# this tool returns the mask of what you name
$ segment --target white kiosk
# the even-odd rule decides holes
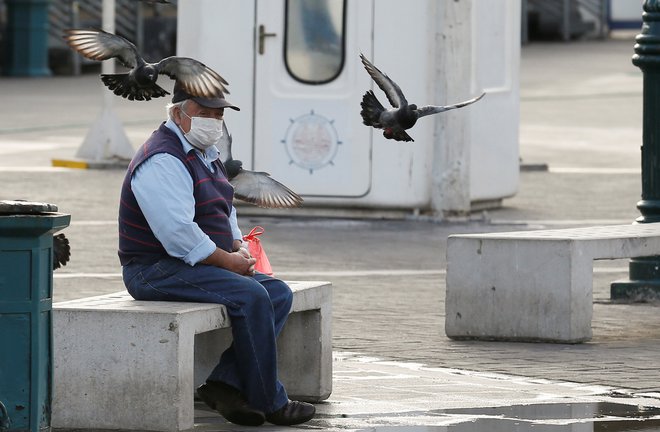
[[[519,105],[520,0],[460,1],[417,0],[413,2],[391,0],[179,0],[177,55],[194,57],[213,68],[229,81],[230,98],[242,111],[225,113],[227,124],[234,137],[234,157],[242,160],[247,168],[266,171],[304,197],[306,207],[351,207],[432,211],[439,215],[465,214],[477,206],[494,206],[517,191],[519,171],[518,146]],[[359,61],[360,52],[399,84],[411,103],[441,105],[463,101],[486,91],[484,99],[466,108],[420,119],[409,132],[415,142],[406,143],[386,140],[380,132],[363,125],[359,112],[362,95],[371,88],[385,106],[388,100],[370,78]]]

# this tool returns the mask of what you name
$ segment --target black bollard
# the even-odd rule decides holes
[[[643,71],[643,140],[641,150],[642,199],[636,205],[642,215],[636,219],[636,223],[651,223],[660,222],[660,122],[657,118],[660,114],[660,0],[645,0],[643,4],[643,26],[640,34],[636,36],[635,53],[632,59],[633,64]],[[636,258],[629,261],[629,280],[613,282],[611,286],[611,299],[635,301],[651,301],[660,299],[660,256]]]

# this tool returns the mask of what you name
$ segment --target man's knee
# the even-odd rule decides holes
[[[280,280],[276,279],[270,282],[272,283],[272,290],[270,286],[269,288],[270,295],[273,303],[282,303],[285,305],[291,306],[293,299],[293,294],[291,288],[284,282]]]

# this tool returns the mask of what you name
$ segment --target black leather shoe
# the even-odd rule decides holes
[[[214,381],[207,381],[206,384],[201,385],[197,390],[198,395],[209,407],[217,411],[228,421],[235,424],[247,426],[259,426],[263,424],[265,420],[263,412],[250,407],[244,396],[235,388],[222,382]]]
[[[315,409],[314,405],[308,403],[297,401],[293,401],[289,400],[285,406],[274,412],[266,415],[266,420],[271,423],[276,425],[287,426],[294,425],[306,422],[313,418],[315,414]]]

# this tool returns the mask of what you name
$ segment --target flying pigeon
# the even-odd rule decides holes
[[[223,92],[229,93],[226,87],[227,81],[216,72],[197,60],[191,58],[171,56],[163,59],[156,63],[147,63],[139,54],[134,44],[122,37],[102,30],[86,29],[66,29],[64,38],[72,48],[87,58],[94,60],[106,60],[115,57],[125,66],[131,69],[128,73],[112,74],[102,74],[101,79],[105,85],[117,95],[132,100],[148,100],[170,94],[156,83],[159,74],[164,74],[175,80],[190,94],[197,97],[211,98],[219,95]]]
[[[71,256],[69,241],[64,234],[58,234],[53,237],[53,270],[60,268],[61,266],[65,266],[70,259],[70,254]]]
[[[298,195],[282,184],[271,178],[269,174],[265,172],[257,172],[244,169],[240,160],[233,159],[231,152],[231,148],[233,140],[227,129],[225,122],[223,120],[223,134],[219,145],[220,157],[227,171],[227,175],[228,179],[234,188],[234,196],[239,199],[263,208],[283,208],[298,207],[302,205],[303,199]]]
[[[364,95],[361,104],[361,115],[365,125],[384,130],[383,134],[385,138],[400,141],[415,141],[404,131],[413,127],[419,118],[429,115],[467,106],[481,99],[486,93],[472,99],[452,105],[442,106],[427,105],[419,108],[414,104],[409,104],[399,86],[391,79],[372,64],[364,55],[360,54],[361,61],[371,77],[385,94],[393,108],[386,109],[378,100],[372,90],[368,90]]]

